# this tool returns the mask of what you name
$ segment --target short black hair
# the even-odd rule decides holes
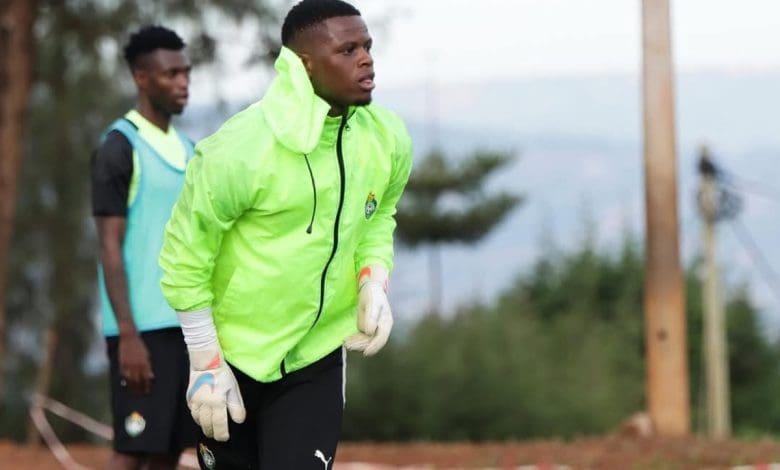
[[[360,12],[352,5],[341,0],[302,0],[290,9],[286,16],[282,27],[281,34],[282,44],[288,47],[298,33],[330,18],[344,16],[361,16]]]
[[[173,31],[160,25],[149,25],[142,28],[136,32],[130,35],[129,42],[124,48],[124,57],[131,69],[135,69],[138,65],[139,57],[150,53],[157,49],[164,49],[177,51],[182,50],[185,46],[185,42]]]

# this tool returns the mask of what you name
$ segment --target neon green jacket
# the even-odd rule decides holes
[[[328,117],[329,105],[315,94],[302,63],[294,53],[284,47],[274,66],[278,73],[262,100],[233,116],[215,133],[200,142],[187,169],[185,184],[166,228],[160,263],[164,273],[161,284],[164,296],[175,310],[187,312],[211,307],[220,343],[227,361],[258,381],[270,382],[314,362],[340,346],[346,337],[356,332],[357,272],[365,265],[379,263],[392,270],[394,213],[411,169],[411,141],[400,118],[377,105],[350,108],[344,117]]]

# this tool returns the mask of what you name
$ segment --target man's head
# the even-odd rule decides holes
[[[169,116],[175,114],[180,114],[186,105],[188,96],[189,76],[191,66],[189,61],[182,51],[185,45],[181,38],[173,31],[161,26],[146,26],[130,36],[129,42],[124,49],[124,56],[130,68],[141,98],[147,100],[155,110]]]
[[[331,105],[331,115],[341,114],[350,105],[369,105],[374,84],[373,60],[370,53],[372,40],[358,10],[351,5],[340,0],[302,0],[289,11],[282,27],[282,44],[296,52],[301,59],[308,73],[316,94]]]

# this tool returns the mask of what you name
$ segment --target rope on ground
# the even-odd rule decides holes
[[[109,441],[113,440],[113,431],[111,427],[94,419],[55,400],[45,396],[34,394],[30,414],[37,429],[55,457],[66,470],[91,470],[90,468],[80,465],[72,458],[63,444],[59,441],[45,417],[44,409],[88,431]],[[336,463],[335,468],[342,470],[430,470],[431,466],[394,466],[355,462],[349,463]],[[515,468],[515,470],[571,470],[568,466],[549,464],[539,464],[537,465],[523,465]],[[178,466],[195,469],[199,468],[196,455],[190,453],[182,453]],[[750,466],[744,467],[735,467],[734,470],[780,470],[779,466],[761,467]]]
[[[46,418],[44,409],[92,433],[109,441],[113,440],[113,429],[109,426],[96,420],[53,399],[39,394],[33,394],[32,403],[29,413],[38,431],[55,457],[66,470],[90,470],[90,468],[79,464],[72,458],[65,447],[57,437]],[[180,458],[179,463],[180,467],[198,469],[197,457],[191,453],[183,453]]]
[[[59,463],[67,470],[91,470],[87,467],[83,466],[75,461],[68,452],[56,435],[46,419],[42,408],[33,406],[29,412],[31,418],[43,439]]]
[[[113,440],[113,429],[109,426],[94,419],[82,413],[72,409],[57,401],[36,393],[33,397],[33,407],[41,408],[45,409],[62,418],[92,433],[109,441]]]

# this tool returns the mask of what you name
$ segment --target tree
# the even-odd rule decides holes
[[[3,377],[3,367],[6,348],[6,292],[8,281],[8,267],[4,260],[8,259],[14,219],[18,176],[21,165],[23,150],[23,139],[28,107],[28,98],[33,80],[34,47],[33,28],[37,7],[37,0],[10,0],[0,3],[0,398],[2,398],[4,386]]]
[[[444,243],[462,242],[472,244],[481,240],[523,200],[520,196],[505,192],[489,195],[484,192],[485,181],[491,174],[512,161],[512,154],[501,152],[476,151],[459,164],[449,163],[441,151],[435,149],[424,158],[411,175],[396,215],[398,238],[410,247],[421,245],[430,245],[431,311],[440,311],[441,291],[441,262],[437,248]]]
[[[518,276],[514,284],[489,304],[461,306],[453,317],[445,319],[430,312],[402,338],[395,338],[389,349],[370,361],[352,358],[344,429],[348,439],[391,440],[470,440],[483,441],[577,435],[607,431],[628,414],[641,408],[643,384],[641,316],[642,258],[634,243],[628,243],[617,255],[601,252],[586,244],[573,253],[559,256],[548,252],[526,273]],[[374,403],[385,403],[378,412]]]
[[[33,60],[38,74],[30,86],[28,139],[13,137],[25,154],[16,206],[16,230],[9,256],[0,251],[0,266],[9,268],[8,296],[3,298],[0,283],[0,305],[8,306],[8,321],[4,338],[13,338],[0,361],[7,369],[10,385],[0,400],[5,411],[0,414],[0,433],[21,437],[29,393],[35,380],[35,370],[48,358],[57,357],[57,366],[52,375],[50,394],[80,409],[107,414],[104,394],[90,393],[91,389],[107,390],[104,376],[84,362],[90,350],[102,351],[102,343],[96,339],[95,310],[96,239],[89,209],[89,157],[103,128],[130,106],[134,88],[119,53],[128,33],[142,24],[162,22],[172,26],[184,36],[194,63],[206,66],[219,55],[218,38],[211,30],[227,21],[236,25],[254,23],[259,31],[278,31],[278,27],[265,27],[278,21],[266,1],[230,0],[177,0],[166,2],[138,2],[114,0],[87,0],[81,1],[39,0],[38,8],[31,8],[30,31],[34,31],[35,53],[31,47],[17,46]],[[277,46],[266,36],[259,38],[256,58],[267,57]],[[82,436],[72,429],[67,429],[65,438]],[[8,56],[0,52],[0,64],[5,64]],[[3,219],[0,230],[10,229]],[[3,133],[3,150],[7,150],[7,142]],[[0,195],[0,206],[8,200]]]
[[[346,440],[465,440],[489,441],[524,438],[565,437],[610,432],[627,416],[643,408],[645,399],[644,325],[642,315],[644,257],[637,241],[628,237],[618,251],[597,248],[588,241],[571,253],[544,253],[532,268],[518,276],[515,283],[490,304],[462,306],[451,319],[428,313],[402,337],[396,336],[380,355],[373,358],[351,357],[344,428]],[[742,287],[728,294],[729,343],[734,429],[738,435],[770,434],[780,425],[780,408],[774,399],[780,383],[780,351],[778,344],[762,334],[757,312]],[[687,271],[689,333],[688,344],[694,391],[699,387],[701,348],[701,286],[695,262]],[[702,397],[692,392],[694,410]]]

